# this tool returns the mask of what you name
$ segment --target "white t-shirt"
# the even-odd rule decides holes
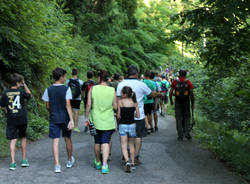
[[[79,81],[80,85],[80,90],[82,88],[83,82],[82,80],[78,79],[77,80]],[[72,99],[75,100],[81,100],[81,94],[78,98]],[[69,80],[67,80],[65,85],[69,87]],[[73,80],[75,79],[73,78],[72,78]]]
[[[142,82],[137,79],[127,79],[119,83],[117,89],[117,93],[116,93],[119,98],[121,95],[121,91],[124,86],[128,86],[132,88],[132,91],[136,93],[136,97],[139,109],[140,114],[140,118],[135,118],[135,120],[140,120],[145,119],[144,109],[144,105],[143,100],[144,95],[148,95],[152,92],[150,88],[148,88],[146,84]]]
[[[42,97],[42,100],[46,102],[50,102],[49,101],[48,91],[46,87],[46,91],[45,89],[44,93]],[[70,88],[69,87],[66,93],[65,100],[71,100],[72,98],[72,93]],[[65,84],[54,84],[52,85],[57,86],[63,85]]]

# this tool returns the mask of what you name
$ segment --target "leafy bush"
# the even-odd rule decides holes
[[[250,128],[246,128],[246,121],[241,124],[243,131],[239,131],[231,128],[228,124],[224,123],[225,124],[219,124],[215,122],[210,121],[203,117],[198,116],[196,120],[196,125],[194,129],[196,138],[207,148],[216,153],[216,156],[220,159],[227,162],[228,165],[235,171],[241,174],[246,175],[250,173]]]
[[[48,133],[49,129],[49,122],[43,117],[38,116],[40,115],[31,114],[33,113],[28,113],[29,115],[29,119],[27,131],[27,138],[31,140],[36,140],[41,139],[44,135],[44,134]]]
[[[8,151],[9,147],[8,140],[6,138],[6,119],[3,113],[1,111],[0,114],[0,157],[7,156],[9,152]]]

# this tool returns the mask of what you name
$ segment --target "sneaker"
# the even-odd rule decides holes
[[[131,164],[131,168],[132,172],[134,170],[136,170],[136,165],[135,164]]]
[[[129,161],[127,161],[124,166],[125,173],[126,172],[131,172],[131,165]]]
[[[73,131],[79,133],[80,133],[80,132],[79,128],[74,128]]]
[[[55,165],[54,170],[55,173],[61,173],[61,166],[59,165]]]
[[[16,163],[11,163],[9,169],[10,170],[14,171],[16,168]]]
[[[154,133],[154,129],[152,128],[150,129],[151,133]]]
[[[69,160],[67,161],[66,166],[68,168],[70,168],[74,165],[75,159],[72,155],[71,161]]]
[[[138,165],[142,164],[142,163],[139,158],[139,156],[136,156],[135,159],[135,164]]]
[[[100,160],[98,163],[95,158],[94,163],[94,167],[98,170],[100,170],[102,168]]]
[[[189,133],[184,136],[189,140],[193,139],[192,138],[192,137]]]
[[[158,127],[155,127],[155,132],[158,132]]]
[[[109,169],[107,164],[105,165],[103,165],[101,169],[102,174],[108,174],[110,170]]]
[[[151,129],[147,129],[147,134],[149,135],[151,133]]]
[[[21,165],[23,167],[29,167],[29,164],[27,158],[26,160],[22,160]]]

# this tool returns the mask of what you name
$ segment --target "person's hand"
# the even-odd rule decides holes
[[[72,130],[74,127],[74,121],[72,119],[70,122],[69,120],[68,127],[67,125],[68,130]]]
[[[89,123],[89,119],[85,119],[84,121],[84,125],[85,127],[89,126],[90,122]]]

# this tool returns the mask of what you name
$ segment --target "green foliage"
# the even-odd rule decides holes
[[[197,117],[195,129],[195,135],[204,146],[215,152],[217,157],[222,160],[227,162],[227,163],[232,169],[241,174],[245,175],[249,174],[250,170],[250,154],[249,156],[250,148],[250,128],[247,129],[246,122],[242,122],[241,125],[243,131],[239,131],[234,129],[232,131],[231,127],[226,124],[220,124],[210,121],[205,118],[198,117]]]
[[[49,129],[49,123],[45,118],[35,115],[31,113],[29,113],[29,121],[27,131],[27,138],[34,141],[35,140],[41,139],[44,135],[44,134],[48,133]]]
[[[0,43],[2,46],[0,50],[0,60],[1,72],[17,72],[23,74],[28,83],[36,84],[36,80],[47,83],[48,76],[55,67],[59,65],[69,70],[70,70],[69,66],[76,66],[85,69],[84,64],[88,50],[88,45],[86,39],[77,37],[73,39],[70,32],[72,28],[73,24],[72,16],[64,14],[58,7],[56,3],[48,0],[34,1],[31,2],[27,0],[17,2],[13,0],[8,1],[0,1],[0,28]]]
[[[9,146],[8,142],[6,138],[6,119],[2,111],[0,113],[0,157],[2,157],[7,156],[9,152],[8,153]]]
[[[250,43],[249,35],[250,31],[249,26],[249,9],[250,5],[249,1],[241,0],[237,1],[233,0],[200,0],[199,5],[198,3],[191,9],[185,10],[179,14],[175,18],[180,17],[180,23],[185,26],[177,32],[176,37],[189,43],[196,43],[199,48],[199,55],[204,63],[211,66],[212,73],[219,74],[218,77],[230,76],[240,69],[241,65],[248,61],[250,49],[249,45]]]

